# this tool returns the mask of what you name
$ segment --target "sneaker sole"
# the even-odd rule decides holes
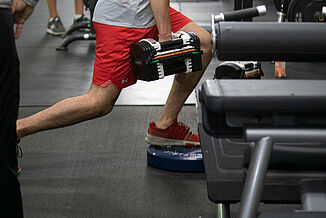
[[[55,32],[49,29],[47,29],[47,33],[52,34],[50,35],[60,36],[64,34],[66,32]]]
[[[147,137],[146,135],[145,140],[148,144],[160,146],[200,146],[200,142],[186,141],[182,140],[168,139],[163,138],[150,135],[147,132]]]

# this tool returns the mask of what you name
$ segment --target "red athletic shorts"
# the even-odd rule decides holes
[[[153,38],[158,40],[158,31],[156,25],[152,27],[143,29],[114,26],[102,24],[94,22],[94,26],[96,35],[96,54],[93,72],[93,83],[101,87],[105,87],[112,83],[120,90],[131,85],[136,83],[136,82],[129,59],[129,49],[130,45],[144,38]],[[191,21],[191,20],[179,12],[171,8],[170,9],[171,23],[172,31],[176,32]]]

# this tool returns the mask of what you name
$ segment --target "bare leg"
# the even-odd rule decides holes
[[[53,129],[75,124],[77,123],[108,114],[112,109],[120,93],[120,91],[112,84],[104,88],[96,85],[92,84],[90,89],[88,93],[84,95],[65,99],[46,109],[35,114],[31,116],[17,121],[17,138],[19,139],[30,134],[38,132],[45,130]]]
[[[75,6],[75,15],[81,15],[85,12],[83,11],[84,9],[84,5],[83,0],[74,0]]]
[[[56,5],[56,0],[47,0],[47,2],[49,13],[50,18],[54,18],[59,16],[58,13]]]
[[[200,38],[201,44],[201,49],[203,50],[202,61],[203,67],[202,71],[189,73],[185,74],[176,74],[174,80],[172,87],[169,94],[168,98],[156,124],[158,128],[164,129],[171,125],[176,119],[184,104],[186,100],[198,83],[200,79],[205,71],[213,55],[211,51],[211,34],[196,24],[192,22],[182,28],[181,30],[187,32],[193,32]]]

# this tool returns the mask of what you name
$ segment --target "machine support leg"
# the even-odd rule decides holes
[[[230,205],[228,204],[217,204],[217,218],[230,218]]]
[[[262,193],[263,192],[264,180],[268,167],[272,149],[273,145],[272,137],[262,137],[259,141],[255,143],[252,154],[249,166],[248,173],[246,178],[241,200],[241,207],[239,215],[239,218],[252,218],[256,217],[259,204]]]

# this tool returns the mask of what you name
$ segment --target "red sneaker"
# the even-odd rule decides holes
[[[155,122],[151,122],[148,131],[147,135],[145,139],[146,142],[152,145],[167,146],[200,146],[199,136],[191,131],[189,126],[186,125],[180,122],[175,121],[172,125],[165,129],[161,129],[157,128]]]

